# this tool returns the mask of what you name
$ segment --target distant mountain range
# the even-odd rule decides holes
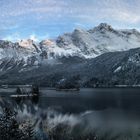
[[[137,30],[133,29],[125,30],[115,30],[109,25],[105,23],[101,23],[100,25],[90,30],[76,29],[71,33],[67,33],[59,37],[55,40],[44,40],[39,43],[34,42],[34,41],[29,39],[14,43],[8,41],[0,40],[0,84],[31,84],[36,83],[44,86],[55,87],[61,80],[74,82],[74,80],[78,80],[81,87],[113,86],[116,85],[140,85],[140,75],[139,71],[140,65],[140,34]],[[80,77],[77,79],[73,77]]]

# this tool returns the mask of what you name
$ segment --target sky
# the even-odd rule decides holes
[[[38,41],[45,39],[51,38],[55,38],[60,35],[66,32],[72,32],[76,28],[90,29],[96,26],[101,23],[107,23],[111,25],[115,28],[135,28],[140,30],[140,0],[0,0],[0,39],[15,41],[22,39],[26,39],[29,38]]]

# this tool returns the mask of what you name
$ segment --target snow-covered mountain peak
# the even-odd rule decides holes
[[[114,30],[111,25],[110,25],[106,23],[102,23],[92,29],[88,31],[91,32],[95,32],[108,31],[113,31]]]
[[[41,40],[40,45],[45,46],[49,46],[50,47],[54,45],[55,43],[53,40],[47,39],[42,41]]]
[[[30,39],[26,39],[28,40],[25,39],[23,40],[22,40],[18,42],[19,46],[27,49],[35,49],[33,45],[34,43],[34,41]]]
[[[25,40],[21,40],[20,42],[14,43],[7,41],[0,40],[0,62],[4,60],[8,63],[12,60],[11,59],[15,61],[19,61],[20,59],[24,65],[25,66],[30,64],[31,65],[39,65],[45,62],[46,60],[65,56],[75,56],[87,58],[93,58],[107,52],[122,51],[140,47],[140,32],[134,29],[117,30],[112,28],[111,26],[105,23],[101,23],[101,24],[94,28],[90,30],[80,29],[79,28],[70,33],[66,33],[60,36],[54,40],[48,39],[44,40],[39,43],[33,41],[33,40],[29,39]]]
[[[118,30],[126,36],[130,36],[133,35],[134,37],[134,35],[139,38],[140,38],[140,32],[138,30],[134,29],[121,29],[123,30]]]
[[[73,34],[80,33],[82,33],[87,32],[85,30],[80,28],[76,28],[73,32]]]
[[[15,44],[10,41],[2,40],[0,40],[0,48],[7,48],[15,46]]]
[[[135,29],[121,30],[113,29],[111,25],[109,25],[106,23],[101,23],[101,24],[94,28],[90,30],[76,29],[71,33],[68,33],[58,37],[56,44],[61,48],[73,50],[77,53],[73,53],[81,56],[83,56],[87,58],[92,58],[104,53],[108,52],[119,51],[130,50],[128,49],[140,47],[140,33],[136,30]]]

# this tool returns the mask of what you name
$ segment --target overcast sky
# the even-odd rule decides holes
[[[87,29],[92,28],[102,22],[105,22],[112,25],[115,28],[133,28],[140,29],[140,0],[0,0],[0,39],[16,40],[18,39],[25,38],[40,39],[38,40],[49,38],[54,38],[61,34],[65,32],[71,32],[75,28],[83,28]]]

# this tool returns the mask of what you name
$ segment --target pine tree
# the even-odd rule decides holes
[[[20,88],[19,87],[16,89],[16,93],[20,95],[22,94],[22,92]]]
[[[32,94],[40,95],[39,94],[39,87],[35,85],[32,86],[32,92],[31,90]]]
[[[16,112],[11,110],[12,109],[7,108],[5,108],[3,109],[3,113],[0,117],[0,140],[26,140],[26,136],[20,128],[19,130],[19,124],[16,120]]]
[[[30,121],[26,121],[28,122],[25,122],[23,126],[22,131],[23,132],[26,139],[27,140],[34,140],[35,133],[34,128]]]

